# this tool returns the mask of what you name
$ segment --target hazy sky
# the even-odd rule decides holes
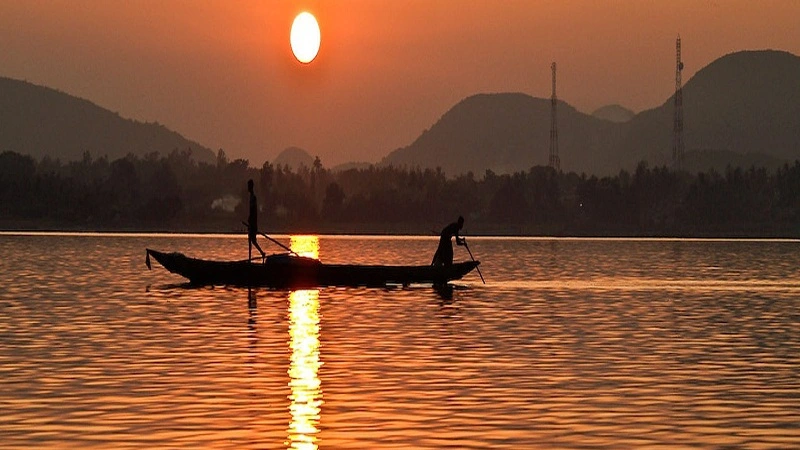
[[[558,62],[558,96],[585,113],[614,102],[637,111],[661,105],[674,91],[675,37],[682,36],[685,83],[700,68],[725,54],[744,49],[780,49],[800,55],[800,0],[630,0],[608,1],[574,0],[235,0],[0,0],[0,76],[22,79],[82,97],[131,119],[159,122],[211,148],[224,148],[229,156],[247,158],[254,167],[275,157],[284,147],[299,146],[320,157],[327,167],[347,161],[377,161],[391,150],[408,144],[462,98],[480,92],[522,92],[542,98],[550,97],[550,63]],[[290,53],[289,32],[294,16],[305,9],[317,16],[322,32],[322,46],[316,60],[307,66],[299,64]]]

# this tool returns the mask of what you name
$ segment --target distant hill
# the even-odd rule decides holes
[[[398,149],[386,156],[380,163],[404,166],[441,167],[449,176],[471,171],[481,176],[487,168],[499,173],[504,173],[527,169],[534,165],[546,165],[548,160],[551,107],[550,100],[534,98],[522,93],[501,93],[497,94],[479,94],[464,99],[441,117],[439,121],[407,147]],[[572,162],[565,164],[565,168],[588,168],[602,163],[602,151],[618,141],[622,126],[584,114],[567,104],[559,101],[558,108],[559,142],[560,153],[564,155],[583,154],[580,163]]]
[[[769,165],[800,157],[800,58],[787,52],[767,50],[738,52],[720,58],[699,71],[683,87],[685,149],[701,164],[724,167],[729,157],[731,164],[764,161]],[[404,166],[440,167],[450,175],[472,171],[479,176],[487,169],[502,173],[529,169],[532,165],[546,165],[549,151],[550,101],[514,93],[474,95],[459,102],[407,147],[400,148],[387,155],[380,163]],[[562,170],[600,174],[615,174],[622,168],[632,170],[640,160],[646,160],[652,165],[669,164],[671,160],[674,98],[669,98],[659,107],[639,113],[627,122],[617,123],[584,114],[564,102],[558,103],[559,151]],[[731,155],[749,155],[743,159]]]
[[[0,77],[0,151],[14,151],[40,158],[46,155],[66,161],[80,159],[87,150],[95,157],[106,155],[113,160],[131,153],[141,155],[153,152],[167,154],[176,149],[181,150],[191,149],[194,160],[210,162],[215,161],[215,155],[211,150],[157,123],[145,123],[123,118],[117,114],[88,101],[45,87],[39,86],[23,81]]]
[[[684,137],[686,151],[708,149],[744,154],[761,154],[785,160],[800,159],[800,57],[781,51],[765,50],[732,53],[716,60],[696,73],[683,87]],[[672,149],[672,133],[674,95],[658,108],[640,113],[631,121],[624,146],[625,153],[622,160],[628,164],[643,158],[659,163],[670,161]]]
[[[624,123],[629,121],[637,114],[634,112],[617,104],[609,105],[599,108],[592,113],[592,117],[617,123]]]
[[[314,159],[306,150],[296,147],[288,147],[281,152],[273,161],[273,164],[278,165],[278,164],[290,167],[295,171],[303,165],[310,169],[313,165]]]

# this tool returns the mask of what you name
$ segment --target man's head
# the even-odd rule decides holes
[[[254,183],[252,179],[249,179],[247,183],[248,188],[248,192],[252,193],[254,188]]]
[[[459,229],[463,228],[464,219],[463,216],[460,216],[459,215],[457,223],[458,222]]]

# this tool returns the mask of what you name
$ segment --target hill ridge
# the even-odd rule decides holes
[[[762,155],[755,158],[734,158],[738,160],[772,161],[800,159],[800,89],[800,57],[781,50],[748,50],[724,55],[701,69],[684,84],[684,140],[687,152],[714,151],[716,167],[725,166],[724,158],[733,154]],[[429,167],[440,167],[450,176],[470,171],[481,174],[487,169],[502,173],[529,169],[532,165],[546,165],[549,151],[550,100],[519,93],[481,93],[468,96],[446,111],[439,120],[407,146],[392,151],[381,160],[381,164]],[[632,170],[640,160],[646,160],[652,165],[670,164],[674,93],[659,106],[640,112],[624,123],[614,123],[581,112],[564,101],[558,102],[559,152],[563,170],[612,175],[622,169]],[[708,157],[693,158],[708,165]],[[704,170],[709,167],[695,167],[689,169]]]
[[[215,160],[215,155],[211,150],[187,138],[157,122],[148,123],[122,117],[117,113],[102,107],[89,100],[68,94],[56,89],[6,77],[0,77],[0,150],[8,150],[41,158],[45,156],[66,160],[78,160],[86,151],[97,157],[105,156],[115,159],[131,153],[141,156],[153,152],[167,154],[173,150],[184,150],[191,149],[194,160],[210,162]]]

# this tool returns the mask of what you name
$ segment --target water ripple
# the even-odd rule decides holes
[[[471,250],[484,258],[485,285],[471,275],[448,292],[422,286],[382,289],[336,288],[297,292],[227,288],[188,288],[165,270],[145,271],[143,248],[192,249],[198,256],[224,258],[242,251],[241,241],[223,236],[0,236],[0,243],[0,353],[0,437],[4,448],[547,448],[691,447],[696,448],[791,448],[800,446],[800,312],[797,307],[800,255],[795,242],[511,240],[472,238]],[[432,238],[321,238],[319,254],[325,260],[371,262],[396,254],[395,263],[412,263],[437,244]]]

